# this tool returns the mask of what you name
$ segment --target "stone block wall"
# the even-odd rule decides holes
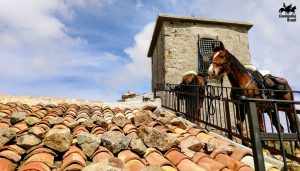
[[[183,73],[190,70],[198,72],[198,34],[201,38],[214,37],[218,37],[219,40],[223,42],[226,49],[227,49],[240,60],[242,64],[251,64],[251,61],[249,53],[248,37],[247,33],[248,31],[246,28],[228,25],[217,25],[197,23],[190,22],[176,21],[164,21],[162,27],[160,36],[156,45],[156,49],[164,48],[162,52],[157,56],[153,58],[155,61],[155,58],[160,58],[164,61],[159,60],[157,65],[163,65],[164,71],[163,69],[164,81],[167,83],[172,83],[176,84],[180,83]],[[226,81],[225,85],[228,85],[228,81]],[[155,74],[155,71],[151,73]]]
[[[165,69],[164,65],[165,55],[165,42],[163,37],[164,33],[164,30],[162,29],[159,34],[154,51],[152,59],[152,90],[156,85],[154,84],[159,83],[165,83]]]

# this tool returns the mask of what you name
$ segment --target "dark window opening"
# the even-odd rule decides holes
[[[198,40],[198,73],[207,76],[207,72],[209,67],[211,63],[211,56],[213,53],[212,45],[213,43],[217,45],[217,46],[220,45],[220,41],[218,39],[202,38]]]

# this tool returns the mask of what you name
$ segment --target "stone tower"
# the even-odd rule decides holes
[[[222,20],[207,19],[191,17],[159,14],[156,23],[147,57],[151,57],[152,65],[152,91],[159,83],[163,84],[167,83],[176,84],[180,83],[183,74],[187,71],[193,71],[198,72],[202,69],[200,63],[201,58],[199,44],[200,40],[208,40],[212,41],[215,40],[222,41],[226,49],[227,49],[240,60],[243,65],[251,64],[251,60],[249,52],[248,36],[248,32],[252,25],[252,24],[244,22],[238,22]],[[229,82],[225,80],[225,87]]]

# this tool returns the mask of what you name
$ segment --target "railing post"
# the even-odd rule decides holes
[[[280,141],[280,147],[282,154],[284,165],[284,170],[287,171],[286,153],[285,150],[284,144],[282,136],[282,134],[284,130],[280,130],[282,129],[280,125],[280,124],[278,109],[276,101],[274,104],[275,115],[277,122],[278,123],[274,123],[272,124],[277,124],[278,128],[278,137]]]
[[[225,106],[226,118],[227,124],[228,138],[232,140],[233,139],[232,134],[231,120],[229,107],[229,103],[227,97],[225,101]]]
[[[260,132],[258,122],[257,110],[255,101],[247,101],[247,110],[249,125],[251,139],[253,156],[255,168],[255,170],[262,171],[266,170],[265,169],[265,166],[264,161],[262,144]],[[245,101],[245,97],[244,97],[240,99]]]
[[[175,111],[177,112],[181,112],[180,107],[180,100],[178,92],[176,96],[176,91],[175,93],[176,102]]]

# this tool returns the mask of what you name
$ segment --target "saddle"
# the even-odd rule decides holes
[[[253,70],[249,69],[248,70],[251,74],[259,89],[272,89],[269,91],[262,91],[261,94],[263,98],[265,98],[269,97],[273,98],[276,96],[281,96],[285,93],[281,92],[275,92],[271,90],[286,90],[287,88],[288,83],[286,79],[279,77],[278,77],[271,75],[269,71],[267,72],[261,72],[257,70]]]
[[[285,90],[286,90],[286,86],[288,83],[286,79],[284,78],[273,76],[270,74],[263,76],[263,78],[265,87],[268,89]]]
[[[278,77],[271,75],[270,71],[266,70],[259,71],[255,68],[256,69],[252,69],[248,67],[247,68],[249,72],[250,72],[253,77],[255,81],[258,85],[259,88],[264,89],[269,89],[282,90],[286,90],[286,86],[288,83],[286,79],[281,77]]]

